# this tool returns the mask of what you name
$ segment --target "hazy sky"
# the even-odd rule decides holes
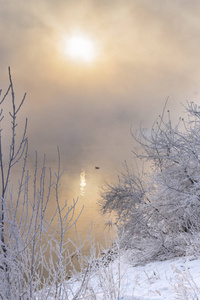
[[[17,96],[21,97],[24,91],[28,93],[27,100],[23,107],[22,116],[28,115],[29,121],[29,137],[30,151],[37,149],[41,152],[46,152],[51,159],[56,155],[56,145],[60,146],[65,168],[85,168],[87,164],[100,164],[106,171],[112,173],[112,169],[120,169],[120,164],[130,156],[133,143],[130,133],[130,124],[134,128],[138,128],[142,121],[147,127],[153,122],[164,106],[165,100],[169,96],[169,108],[181,114],[183,109],[178,103],[193,100],[198,101],[200,96],[200,1],[190,0],[176,0],[170,1],[148,0],[40,0],[0,0],[0,87],[4,88],[8,85],[7,67],[11,66],[12,74]],[[63,43],[64,39],[77,32],[90,37],[98,49],[96,60],[91,64],[73,62],[65,53]]]

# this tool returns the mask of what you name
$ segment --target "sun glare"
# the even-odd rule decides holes
[[[96,55],[96,51],[94,43],[89,38],[82,36],[78,35],[74,35],[67,39],[66,38],[65,50],[67,55],[73,60],[75,60],[85,62],[91,62],[95,59]]]

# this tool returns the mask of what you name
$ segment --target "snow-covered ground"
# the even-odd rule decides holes
[[[55,298],[55,290],[53,286],[49,287],[46,291],[48,292],[40,291],[37,295],[36,300],[46,299],[51,300],[55,299],[64,300],[132,300],[196,300],[200,300],[200,258],[190,257],[185,257],[159,262],[154,262],[141,266],[134,267],[127,263],[125,257],[121,257],[120,259],[117,259],[106,266],[103,264],[98,267],[95,271],[89,271],[82,275],[71,279],[60,286],[60,292],[59,296]]]
[[[85,293],[85,297],[79,299],[98,299],[108,300],[112,299],[129,300],[150,300],[165,299],[169,300],[176,299],[185,300],[200,299],[200,259],[189,257],[180,258],[166,261],[150,263],[144,266],[140,266],[134,267],[129,264],[122,262],[124,260],[117,260],[109,265],[108,267],[100,267],[99,271],[90,275],[87,284],[89,293]],[[72,289],[76,288],[76,282]]]
[[[132,267],[130,265],[122,264],[121,269],[124,270],[124,276],[122,279],[122,294],[122,299],[139,299],[143,300],[150,299],[152,300],[157,299],[182,299],[198,299],[194,297],[198,295],[200,300],[200,259],[184,258],[179,259],[167,261],[150,263],[144,266]]]

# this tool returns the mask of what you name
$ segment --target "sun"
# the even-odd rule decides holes
[[[79,61],[87,63],[89,63],[95,60],[97,52],[96,53],[95,43],[89,38],[82,35],[73,35],[65,39],[65,52],[72,60]]]

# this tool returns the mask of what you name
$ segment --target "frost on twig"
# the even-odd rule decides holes
[[[128,249],[132,251],[132,260],[136,263],[143,263],[157,259],[165,259],[176,256],[191,254],[199,248],[198,238],[200,231],[200,119],[199,107],[193,103],[188,103],[186,110],[188,117],[188,122],[181,118],[178,120],[177,124],[173,125],[170,112],[165,106],[163,112],[154,123],[150,131],[140,128],[139,132],[132,133],[133,137],[139,146],[139,150],[133,152],[137,163],[131,168],[125,164],[124,172],[120,173],[118,184],[108,184],[102,191],[100,204],[103,213],[115,211],[119,232],[123,232],[122,244],[123,248]],[[138,167],[142,166],[141,171]]]
[[[71,289],[68,283],[69,270],[72,269],[72,257],[76,255],[83,257],[81,253],[82,245],[77,246],[70,241],[67,235],[68,231],[75,225],[82,211],[75,215],[75,211],[78,200],[74,200],[71,205],[60,197],[59,193],[62,175],[59,148],[58,151],[58,170],[54,174],[51,169],[46,167],[46,156],[44,155],[43,163],[40,171],[37,152],[36,151],[34,175],[27,169],[28,155],[27,120],[26,118],[24,128],[20,139],[19,133],[17,129],[20,111],[27,95],[25,93],[22,99],[17,106],[15,96],[11,72],[9,67],[9,86],[7,90],[0,101],[0,166],[1,188],[0,221],[0,298],[12,300],[17,299],[49,299],[49,297],[60,300],[65,299],[70,299]],[[9,117],[11,126],[9,147],[6,155],[3,141],[4,129],[3,122]],[[20,163],[21,168],[21,175],[18,168],[19,179],[18,182],[18,187],[11,181],[14,167],[19,166]],[[3,104],[9,100],[9,96],[11,99],[10,110],[7,115],[3,108]],[[81,295],[84,281],[77,290],[76,294]],[[51,210],[52,203],[55,203],[55,209]],[[76,272],[75,266],[73,266],[74,275]]]

